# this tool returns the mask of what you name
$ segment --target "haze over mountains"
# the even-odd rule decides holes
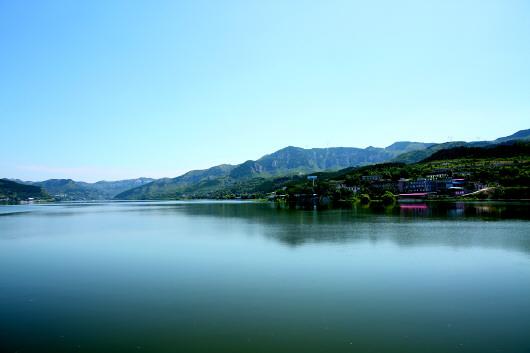
[[[89,183],[64,179],[53,179],[37,182],[14,180],[15,182],[42,188],[42,195],[50,195],[59,200],[95,200],[114,199],[133,200],[156,199],[173,199],[179,197],[201,197],[201,195],[209,195],[213,192],[235,186],[247,187],[271,178],[324,171],[333,171],[346,168],[386,162],[414,163],[425,159],[439,151],[456,147],[481,147],[518,140],[530,140],[530,129],[519,131],[512,135],[490,141],[430,143],[403,141],[396,142],[386,148],[368,147],[363,149],[351,147],[317,148],[307,149],[289,146],[255,160],[249,160],[237,165],[222,164],[203,170],[194,170],[177,177],[157,179],[142,178],[114,181],[101,181],[94,183]]]

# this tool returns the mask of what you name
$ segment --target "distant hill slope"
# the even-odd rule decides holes
[[[143,178],[117,181],[89,183],[74,181],[70,179],[53,179],[40,182],[21,182],[25,184],[40,186],[58,200],[89,200],[118,199],[128,200],[171,199],[182,197],[206,197],[230,190],[237,192],[243,190],[255,190],[258,186],[272,183],[273,178],[341,170],[345,168],[349,168],[389,162],[410,164],[424,160],[440,151],[460,147],[477,148],[517,140],[530,140],[530,129],[518,131],[514,134],[491,141],[431,143],[404,141],[396,142],[385,148],[371,147],[364,148],[342,147],[305,149],[291,146],[284,148],[255,160],[250,160],[237,165],[224,164],[201,170],[194,170],[174,178],[153,179]]]
[[[230,165],[220,165],[204,170],[194,170],[175,178],[165,178],[159,179],[145,185],[125,191],[114,197],[115,199],[124,200],[137,200],[160,199],[174,199],[177,193],[182,193],[191,188],[202,183],[203,184],[214,183],[213,187],[217,187],[220,178],[226,177],[236,166]]]
[[[401,180],[425,179],[434,174],[447,174],[441,178],[464,178],[465,189],[469,192],[477,189],[488,190],[487,195],[480,196],[469,193],[471,197],[520,200],[529,198],[530,192],[530,142],[518,141],[482,147],[457,147],[445,150],[440,150],[427,159],[418,163],[409,164],[399,163],[385,163],[354,168],[350,168],[332,173],[315,173],[318,177],[315,187],[305,176],[298,176],[284,181],[278,180],[263,185],[269,188],[259,186],[247,191],[251,194],[256,194],[262,197],[267,193],[274,192],[283,200],[290,202],[304,201],[299,195],[316,194],[334,201],[347,201],[341,205],[350,205],[351,201],[363,194],[368,194],[373,198],[381,199],[385,192],[399,193]],[[383,181],[367,181],[362,178],[367,175],[379,176]],[[443,191],[438,196],[447,198],[450,194]],[[359,190],[359,194],[355,195],[352,189]],[[265,190],[259,194],[258,190]]]
[[[88,185],[92,188],[100,192],[102,196],[106,199],[111,199],[115,196],[124,191],[140,186],[147,184],[153,181],[155,179],[142,177],[141,178],[131,179],[112,181],[99,181]]]
[[[511,135],[504,137],[499,138],[494,141],[494,143],[501,143],[514,140],[530,140],[530,129],[525,129],[527,130],[521,130]]]
[[[30,198],[39,199],[49,199],[50,197],[47,193],[43,191],[41,187],[30,185],[21,184],[7,179],[0,179],[0,200],[9,201],[19,201],[26,200]]]
[[[369,147],[364,149],[345,147],[319,148],[305,149],[291,146],[287,147],[265,156],[255,161],[248,161],[241,164],[234,168],[230,173],[230,177],[237,179],[259,176],[263,177],[284,175],[329,170],[336,170],[352,166],[363,165],[381,162],[405,152],[417,149],[423,149],[433,144],[404,141],[406,142],[397,142],[386,148]]]
[[[392,159],[392,162],[403,163],[414,163],[422,161],[439,151],[447,149],[451,149],[457,147],[484,147],[511,141],[526,141],[530,140],[530,128],[525,130],[521,130],[511,135],[504,137],[502,137],[492,141],[481,141],[467,142],[463,141],[447,142],[438,144],[434,144],[424,149],[419,149],[403,153]]]
[[[395,182],[401,178],[423,178],[432,173],[438,173],[441,168],[449,170],[453,173],[462,173],[475,182],[499,184],[504,187],[517,187],[519,193],[523,192],[521,188],[526,188],[526,193],[499,196],[500,198],[525,199],[530,187],[530,141],[520,140],[511,140],[500,144],[488,144],[482,147],[472,147],[462,146],[440,150],[421,162],[409,164],[401,163],[383,163],[357,167],[352,167],[333,172],[318,172],[313,174],[318,177],[317,188],[313,189],[311,182],[307,180],[306,175],[280,178],[264,179],[254,179],[235,184],[207,196],[231,197],[233,195],[251,195],[261,197],[265,197],[267,193],[275,192],[292,195],[317,192],[321,195],[336,196],[336,185],[357,186],[362,185],[362,175],[378,175]]]
[[[41,187],[45,190],[51,195],[58,199],[67,200],[91,200],[99,198],[99,194],[96,190],[91,190],[88,186],[88,183],[81,182],[77,182],[70,179],[51,179],[46,181],[38,182],[34,182],[30,184]]]
[[[522,139],[527,139],[530,135],[530,130],[521,130],[515,134],[492,141],[483,141],[469,142],[460,141],[437,144],[405,141],[397,142],[385,148],[368,147],[364,149],[343,147],[306,149],[290,146],[256,160],[250,160],[235,166],[225,165],[197,171],[192,171],[176,178],[169,178],[157,180],[143,186],[129,190],[117,195],[115,199],[130,199],[134,200],[151,199],[174,199],[180,197],[216,197],[230,193],[250,193],[269,188],[277,182],[278,178],[327,171],[336,171],[342,169],[386,162],[401,163],[416,163],[425,159],[440,151],[457,147],[477,147],[490,146],[500,142]]]
[[[471,147],[463,146],[447,149],[440,150],[436,152],[429,157],[423,160],[422,162],[429,162],[439,160],[462,159],[502,158],[508,158],[522,156],[530,156],[530,142],[519,141],[513,142],[509,141],[505,143],[482,147]]]
[[[382,162],[392,158],[404,152],[433,145],[434,144],[404,141],[395,143],[386,148],[369,147],[364,149],[344,147],[306,149],[290,146],[264,156],[254,161],[250,160],[235,166],[231,165],[222,165],[203,170],[192,171],[178,177],[169,179],[160,179],[146,185],[117,194],[116,199],[132,199],[136,200],[149,199],[171,199],[190,194],[205,193],[230,186],[243,181],[255,178],[266,178],[323,171],[337,170],[353,166],[365,165]]]
[[[467,143],[463,141],[458,141],[454,142],[448,142],[439,144],[435,144],[424,149],[419,150],[411,151],[401,154],[396,157],[392,159],[392,162],[399,163],[405,163],[409,164],[418,162],[427,158],[433,154],[441,150],[456,147],[465,146]]]
[[[41,187],[47,192],[55,198],[59,200],[108,200],[113,198],[118,194],[126,190],[146,184],[153,181],[153,179],[147,178],[132,179],[115,181],[99,181],[95,183],[89,183],[76,181],[69,179],[51,179],[39,182],[24,182],[24,183]]]

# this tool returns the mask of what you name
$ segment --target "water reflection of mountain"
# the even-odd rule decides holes
[[[372,221],[381,216],[392,218],[400,218],[404,220],[445,220],[449,221],[476,220],[485,220],[492,221],[510,219],[530,220],[530,203],[466,203],[462,202],[444,203],[422,203],[398,204],[393,207],[367,207],[359,206],[348,209],[313,210],[309,211],[276,207],[273,203],[258,203],[219,202],[215,203],[191,203],[173,204],[188,215],[207,215],[221,217],[230,217],[252,219],[257,219],[261,222],[309,222],[316,221],[320,222],[359,219],[368,218]]]
[[[167,223],[175,215],[196,218],[193,222],[216,222],[214,226],[222,227],[227,222],[237,222],[245,226],[251,234],[261,234],[266,237],[290,246],[315,243],[369,243],[388,242],[402,246],[435,246],[504,248],[530,253],[530,203],[428,203],[400,204],[390,208],[378,207],[358,207],[346,209],[334,209],[322,211],[308,211],[277,208],[270,203],[216,202],[130,202],[126,203],[71,204],[60,204],[30,207],[26,206],[10,208],[11,212],[4,214],[6,220],[14,216],[21,217],[32,216],[32,221],[46,222],[41,225],[45,226],[52,221],[61,223],[67,217],[95,215],[94,223],[110,221],[113,226],[121,227],[132,219],[142,222],[153,222],[153,227],[179,227],[179,221]],[[117,218],[120,214],[124,215],[123,219]],[[101,220],[97,214],[104,215]],[[84,220],[92,219],[84,216]]]
[[[264,236],[292,246],[309,243],[326,242],[332,243],[361,241],[374,243],[388,241],[403,246],[429,246],[436,245],[456,247],[470,247],[474,246],[509,249],[530,252],[530,238],[527,234],[530,228],[529,217],[530,204],[479,204],[459,203],[398,205],[394,208],[374,209],[359,207],[351,209],[343,209],[323,211],[305,211],[285,209],[276,209],[272,204],[204,203],[177,206],[176,210],[190,216],[232,218],[261,226]],[[521,220],[514,222],[502,222],[502,220]]]

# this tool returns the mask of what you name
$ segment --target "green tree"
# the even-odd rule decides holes
[[[370,203],[371,199],[369,195],[367,194],[362,194],[360,197],[360,202],[365,205]]]
[[[385,206],[387,206],[395,204],[396,200],[396,198],[393,193],[389,192],[391,191],[387,191],[383,194],[382,199],[382,201]]]

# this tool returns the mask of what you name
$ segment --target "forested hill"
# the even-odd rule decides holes
[[[118,194],[126,190],[149,183],[154,180],[149,178],[132,179],[113,181],[100,181],[93,183],[82,182],[69,179],[51,179],[35,182],[14,180],[22,184],[41,187],[49,194],[57,200],[67,201],[72,200],[107,200],[111,199]]]
[[[508,136],[498,138],[492,141],[475,141],[471,142],[459,141],[447,142],[436,144],[432,144],[425,148],[412,150],[401,154],[393,159],[392,160],[393,162],[402,163],[414,163],[419,162],[428,158],[439,151],[460,147],[468,147],[472,148],[494,146],[498,144],[511,143],[518,141],[530,141],[530,129],[522,130]]]
[[[350,147],[318,148],[307,149],[290,146],[264,156],[257,160],[250,160],[235,166],[231,165],[222,165],[203,170],[192,171],[178,177],[161,179],[140,187],[123,192],[114,198],[118,199],[164,199],[173,198],[185,194],[201,192],[222,188],[235,183],[254,178],[268,178],[280,176],[284,176],[330,170],[337,170],[353,166],[357,166],[383,162],[405,152],[430,146],[433,144],[428,143],[401,141],[384,148],[368,147],[363,149]]]
[[[172,199],[184,197],[210,197],[225,194],[228,189],[237,192],[256,190],[257,185],[263,191],[263,181],[271,183],[273,179],[313,173],[335,171],[343,169],[391,162],[413,164],[425,160],[473,157],[486,158],[502,152],[507,156],[525,152],[517,149],[526,147],[501,147],[505,145],[513,145],[514,141],[530,141],[530,128],[492,141],[429,143],[405,141],[396,142],[384,148],[375,147],[359,148],[349,147],[315,148],[307,149],[289,146],[255,160],[249,160],[237,165],[223,164],[202,170],[194,170],[177,177],[157,179],[142,178],[114,181],[102,181],[90,183],[65,179],[53,179],[37,182],[13,180],[22,184],[38,186],[57,200],[98,200],[113,199],[129,200]]]
[[[428,162],[438,160],[463,159],[495,158],[507,158],[521,156],[530,156],[530,142],[517,142],[513,143],[482,147],[469,147],[463,146],[447,149],[440,150],[436,152],[429,157],[423,160],[423,162]]]
[[[43,191],[41,187],[30,185],[21,184],[7,179],[0,179],[0,200],[13,202],[26,200],[31,199],[51,199],[50,195]]]

